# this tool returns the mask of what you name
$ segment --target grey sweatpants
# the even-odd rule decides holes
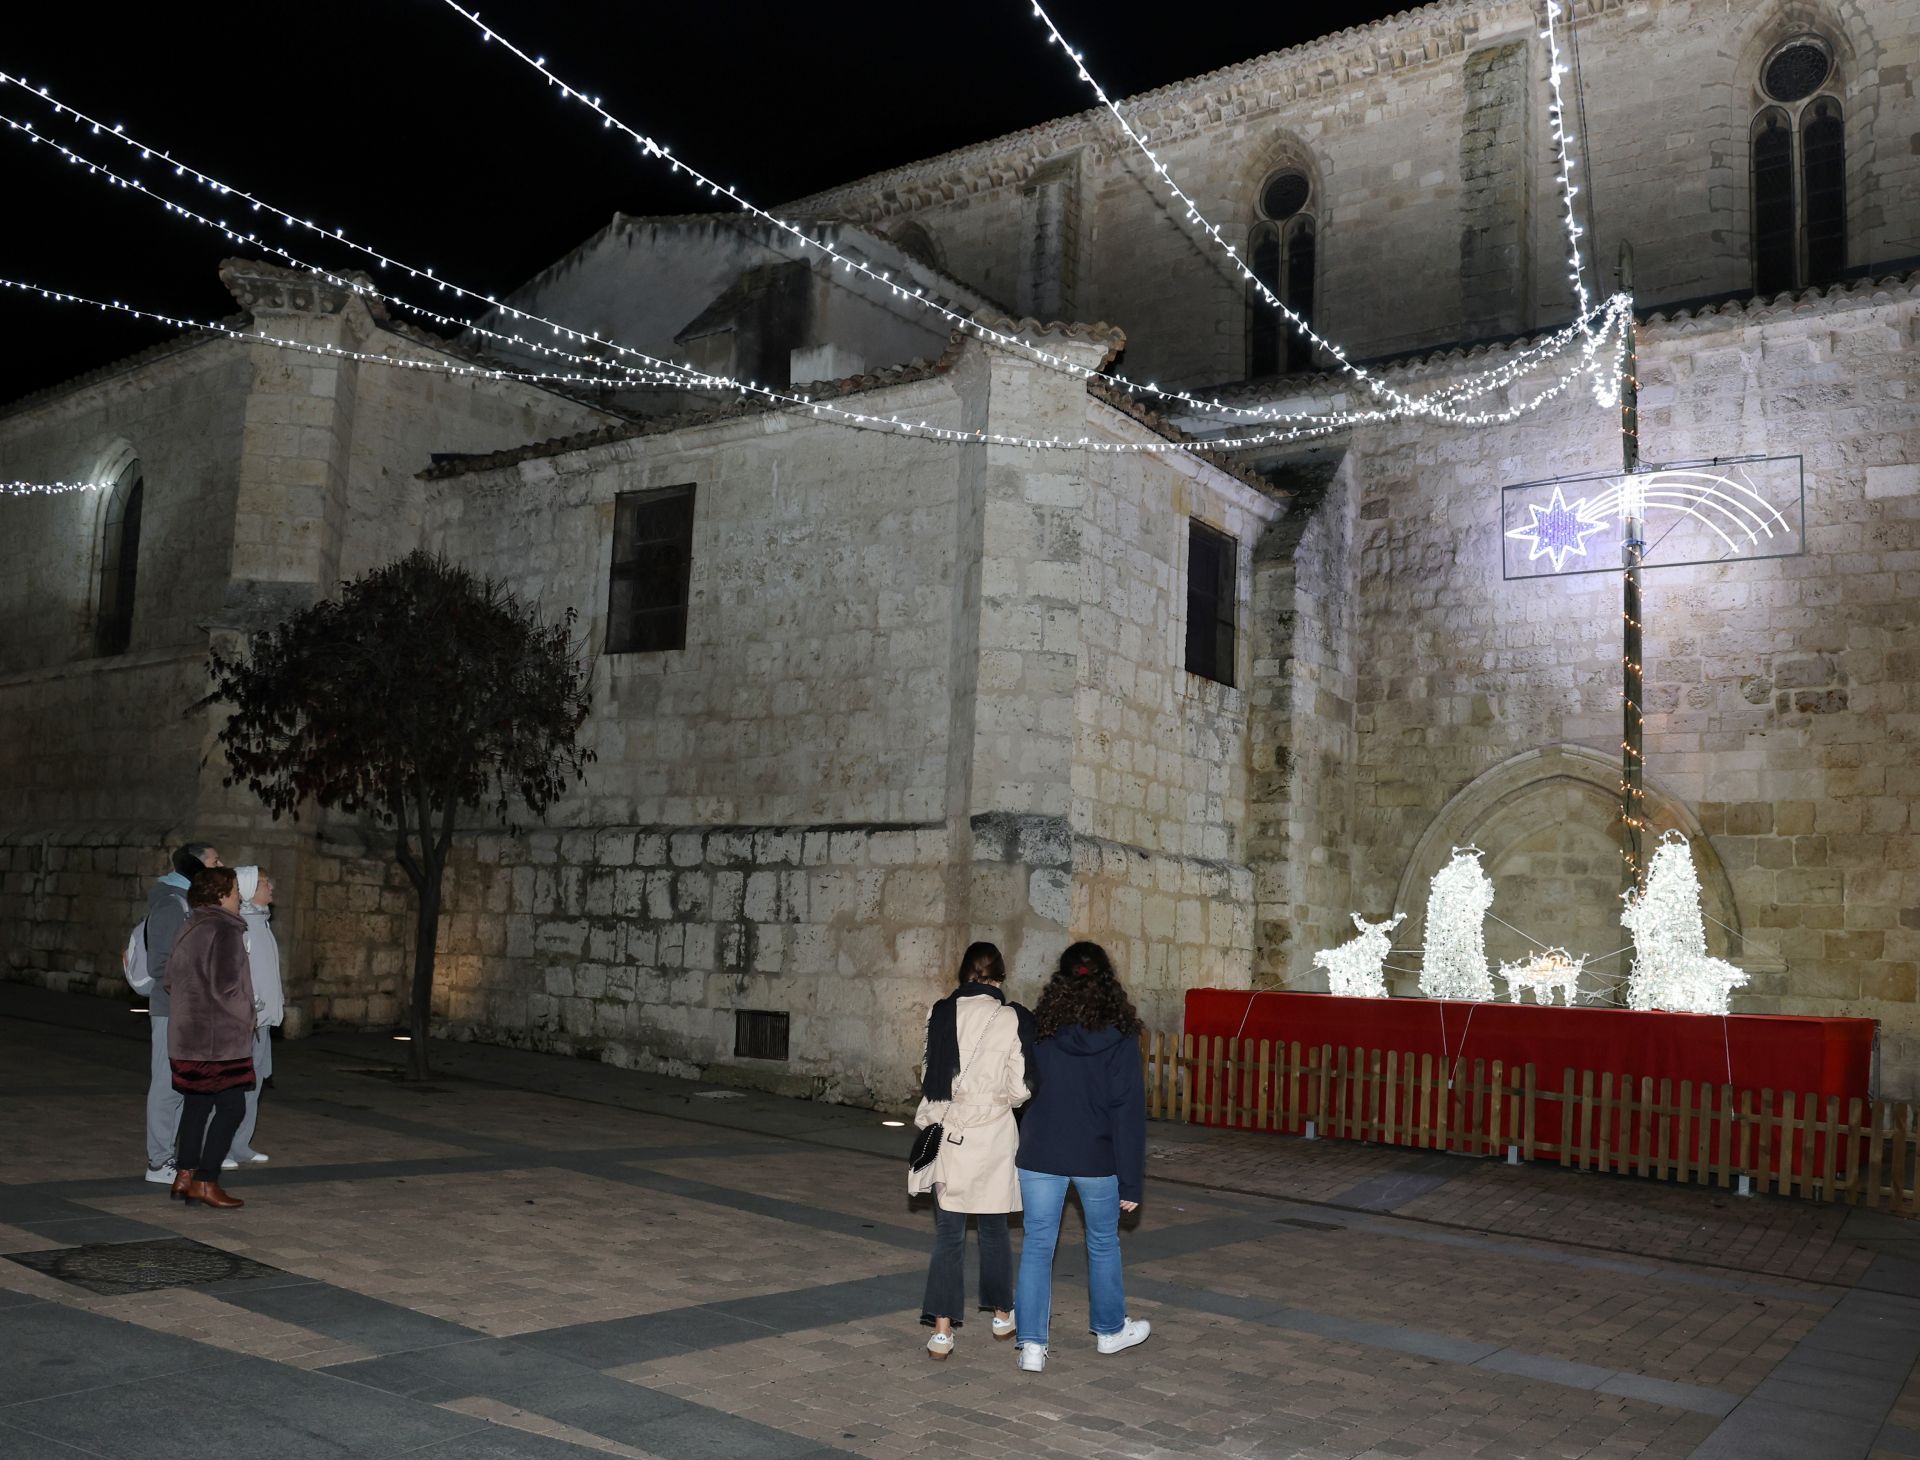
[[[230,1158],[244,1162],[254,1153],[251,1141],[256,1127],[262,1084],[272,1073],[271,1038],[268,1026],[256,1026],[252,1054],[255,1082],[245,1093],[245,1112],[234,1136],[229,1151]]]
[[[150,1081],[146,1107],[147,1162],[150,1169],[157,1169],[174,1158],[178,1128],[184,1097],[173,1088],[168,1052],[168,1018],[164,1016],[151,1017]]]

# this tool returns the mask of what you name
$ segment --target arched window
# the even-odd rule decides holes
[[[1833,50],[1820,36],[1802,33],[1773,48],[1762,65],[1758,84],[1768,103],[1756,116],[1750,134],[1754,287],[1761,295],[1831,282],[1842,276],[1846,267],[1844,118],[1840,101],[1829,91],[1835,80]]]
[[[1315,222],[1308,208],[1312,201],[1311,180],[1296,168],[1276,172],[1262,187],[1257,209],[1259,217],[1249,239],[1248,264],[1255,277],[1295,312],[1310,319],[1314,306],[1315,268]],[[1307,368],[1311,361],[1311,348],[1294,327],[1251,285],[1248,291],[1248,376],[1255,379]]]
[[[127,463],[113,486],[103,525],[98,588],[98,609],[95,632],[95,652],[103,656],[125,654],[131,643],[143,494],[143,474],[138,460]]]

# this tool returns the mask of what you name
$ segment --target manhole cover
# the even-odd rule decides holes
[[[177,1238],[117,1243],[103,1243],[64,1248],[6,1254],[9,1260],[99,1295],[115,1296],[237,1279],[263,1278],[281,1275],[282,1270],[189,1239]]]

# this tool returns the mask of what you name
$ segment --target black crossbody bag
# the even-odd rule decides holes
[[[921,1171],[931,1164],[935,1158],[944,1135],[943,1122],[936,1122],[916,1132],[909,1156],[910,1172]],[[962,1059],[960,1068],[955,1075],[956,1083],[964,1072],[970,1055]],[[970,1053],[976,1053],[985,1036],[984,1032]],[[964,1136],[955,1138],[955,1145],[964,1142]]]

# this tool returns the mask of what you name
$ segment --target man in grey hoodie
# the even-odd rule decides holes
[[[146,1105],[146,1181],[171,1185],[175,1177],[174,1154],[183,1098],[173,1087],[168,1051],[169,1002],[165,968],[174,943],[187,918],[186,890],[193,871],[222,865],[216,850],[205,843],[188,843],[172,853],[172,871],[158,879],[150,889],[145,924],[146,967],[154,983],[150,995],[150,1082]]]

